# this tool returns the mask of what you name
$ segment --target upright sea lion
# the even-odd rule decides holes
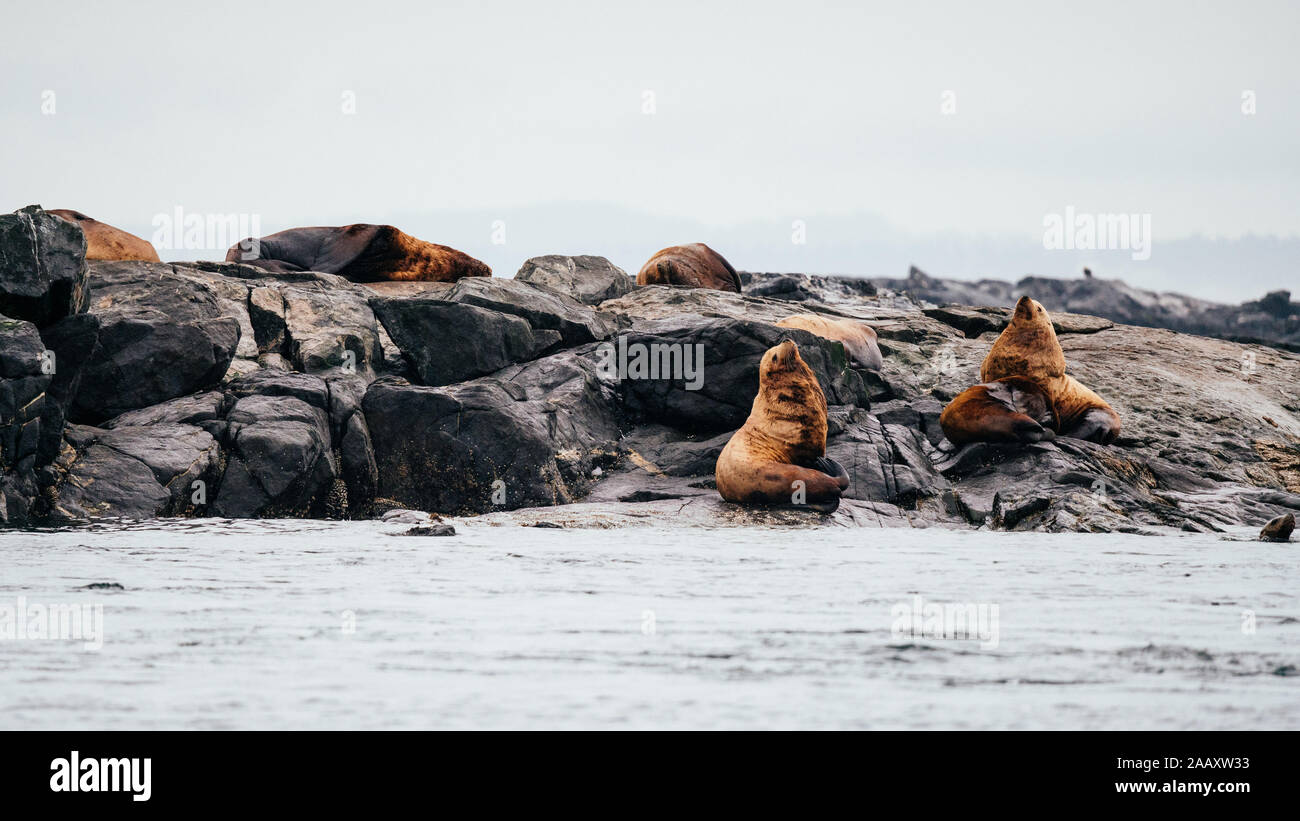
[[[1053,438],[1057,424],[1053,406],[1045,391],[1034,381],[1021,377],[1009,377],[973,386],[955,397],[942,412],[939,421],[944,434],[953,444],[960,445],[975,441],[1035,442]]]
[[[1065,358],[1049,317],[1043,306],[1025,295],[1018,301],[1010,323],[996,340],[981,366],[981,382],[988,383],[1008,377],[1022,377],[1036,382],[1046,393],[1055,411],[1058,421],[1057,432],[1062,435],[1107,444],[1117,437],[1121,427],[1120,418],[1110,405],[1097,394],[1065,373]]]
[[[227,251],[226,261],[243,262],[275,272],[313,271],[340,275],[356,282],[399,281],[455,281],[468,276],[491,276],[491,270],[486,264],[455,249],[417,239],[390,225],[355,224],[339,227],[312,227],[288,229],[256,240],[248,237]]]
[[[703,243],[694,243],[687,245],[667,247],[654,254],[642,267],[637,276],[637,285],[677,285],[726,291],[741,292],[741,283],[738,274],[727,260]]]
[[[747,421],[730,439],[720,455],[715,470],[717,487],[722,497],[730,502],[755,505],[803,505],[828,513],[837,509],[842,492],[849,486],[848,474],[840,465],[824,456],[827,431],[827,405],[815,375],[802,359],[794,342],[787,340],[763,353],[759,369],[760,386]]]
[[[802,329],[827,339],[841,342],[855,364],[860,367],[879,371],[883,364],[883,359],[878,345],[876,332],[866,323],[851,319],[832,319],[814,314],[799,314],[784,318],[775,324],[780,327]]]
[[[81,227],[87,241],[86,260],[103,260],[116,261],[137,260],[159,263],[160,259],[154,246],[146,240],[122,230],[98,221],[78,211],[67,209],[51,209],[47,212]]]

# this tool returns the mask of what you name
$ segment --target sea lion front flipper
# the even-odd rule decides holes
[[[1103,444],[1110,444],[1117,437],[1120,430],[1120,421],[1118,415],[1110,408],[1092,408],[1085,413],[1067,430],[1063,431],[1062,435]]]
[[[816,503],[809,503],[803,507],[814,510],[823,514],[830,514],[835,512],[838,508],[840,504],[840,497],[834,497],[825,501]]]
[[[823,456],[815,460],[813,467],[830,476],[834,479],[841,490],[847,489],[850,482],[850,477],[846,470],[837,462],[829,457]]]

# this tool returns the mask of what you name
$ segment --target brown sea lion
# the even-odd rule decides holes
[[[787,340],[763,353],[759,370],[760,387],[747,421],[730,439],[718,459],[715,470],[717,488],[724,499],[734,503],[754,505],[805,506],[827,513],[835,511],[849,480],[846,470],[825,455],[827,412],[825,397],[815,375],[802,359],[794,342]]]
[[[1120,418],[1110,405],[1097,394],[1065,373],[1065,358],[1048,314],[1040,303],[1024,295],[1018,302],[1010,323],[996,340],[981,366],[981,381],[986,383],[1009,377],[1024,377],[1037,383],[1047,393],[1058,419],[1057,431],[1060,435],[1107,444],[1115,440],[1121,429]]]
[[[676,285],[736,292],[741,292],[741,283],[738,274],[727,260],[703,243],[694,243],[687,245],[667,247],[654,254],[642,267],[637,276],[637,285]]]
[[[942,412],[939,421],[944,434],[951,443],[960,445],[975,441],[1035,442],[1053,438],[1057,424],[1053,406],[1045,391],[1031,380],[1020,377],[1010,377],[973,386],[953,399]]]
[[[802,329],[827,339],[841,342],[856,366],[872,370],[880,370],[883,364],[883,359],[878,345],[876,332],[868,325],[861,321],[850,319],[832,319],[814,314],[799,314],[784,318],[775,324],[781,327]]]
[[[1260,534],[1259,540],[1273,542],[1288,542],[1295,527],[1295,516],[1291,512],[1271,520],[1265,525]]]
[[[156,262],[161,261],[152,243],[122,230],[98,221],[78,211],[67,209],[49,209],[48,213],[80,226],[87,240],[86,260],[100,260],[119,261],[134,260]]]
[[[255,240],[249,237],[227,251],[226,261],[247,263],[274,272],[313,271],[340,275],[356,282],[399,281],[455,281],[468,276],[491,276],[491,270],[486,264],[455,249],[417,239],[390,225],[355,224],[339,227],[310,227],[289,229]]]

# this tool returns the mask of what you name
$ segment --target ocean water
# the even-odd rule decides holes
[[[102,642],[12,636],[0,640],[0,727],[8,729],[291,728],[1300,728],[1300,545],[1275,545],[1208,535],[1139,536],[846,529],[542,529],[460,520],[454,537],[403,537],[404,525],[371,522],[233,521],[208,519],[0,534],[0,607],[76,605],[102,608]],[[944,624],[934,614],[958,606],[975,621]]]

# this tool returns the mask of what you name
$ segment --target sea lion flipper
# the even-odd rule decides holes
[[[1074,423],[1070,429],[1062,432],[1066,436],[1104,444],[1108,444],[1114,441],[1120,430],[1120,423],[1118,415],[1111,408],[1092,408],[1087,411]]]
[[[822,456],[815,460],[814,467],[818,470],[833,478],[842,490],[847,489],[850,481],[849,473],[836,461],[826,456]]]

